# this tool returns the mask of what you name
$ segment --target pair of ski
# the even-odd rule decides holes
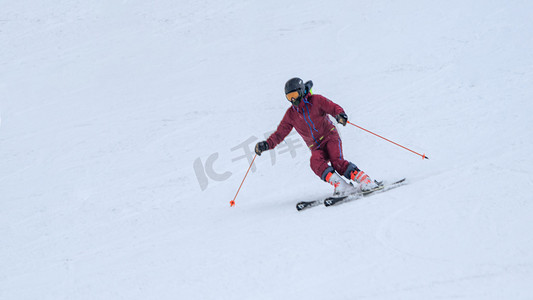
[[[323,204],[327,207],[351,201],[374,194],[384,192],[389,190],[400,186],[405,184],[405,178],[397,181],[389,184],[381,182],[376,188],[369,191],[361,192],[353,194],[342,196],[337,196],[329,197],[325,199],[316,200],[312,201],[303,201],[296,204],[296,209],[299,211],[303,210]]]

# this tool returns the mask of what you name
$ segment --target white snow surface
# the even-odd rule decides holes
[[[88,1],[70,0],[46,1],[2,0],[0,16],[0,299],[533,299],[533,43],[532,0],[405,1],[186,1]],[[408,178],[407,186],[328,209],[322,206],[297,213],[295,203],[328,196],[333,190],[309,169],[310,153],[296,134],[289,138],[299,147],[291,149],[287,142],[257,158],[232,208],[230,204],[250,164],[243,153],[276,128],[289,104],[282,93],[285,81],[295,76],[314,81],[314,93],[325,95],[343,107],[351,121],[430,157],[428,161],[352,126],[340,127],[345,157],[376,179]]]

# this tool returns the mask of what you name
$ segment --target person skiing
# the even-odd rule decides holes
[[[310,165],[315,174],[323,180],[334,186],[334,195],[343,196],[360,191],[364,192],[372,190],[378,187],[378,183],[374,181],[354,164],[343,157],[342,142],[335,126],[326,115],[332,115],[341,125],[346,126],[348,118],[342,107],[323,96],[311,93],[312,81],[308,81],[304,84],[303,80],[296,77],[287,81],[285,85],[285,97],[293,104],[287,110],[276,130],[266,141],[262,141],[256,144],[255,151],[258,155],[265,151],[273,149],[284,140],[293,128],[298,132],[311,151]],[[359,184],[357,188],[343,179],[339,174]]]

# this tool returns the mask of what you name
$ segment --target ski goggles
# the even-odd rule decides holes
[[[287,93],[286,96],[287,100],[292,102],[294,100],[298,99],[300,95],[298,91],[292,91],[294,92]]]

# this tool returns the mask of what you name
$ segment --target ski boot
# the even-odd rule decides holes
[[[354,184],[348,183],[340,176],[340,175],[333,171],[333,172],[328,173],[325,177],[325,181],[329,183],[334,186],[334,191],[333,196],[337,197],[341,197],[346,196],[357,193],[358,189],[352,185]]]
[[[360,170],[359,171],[355,170],[353,170],[350,174],[350,179],[355,182],[359,183],[359,185],[361,193],[366,194],[370,193],[377,190],[381,189],[382,185],[382,182],[379,182],[371,179],[367,174]]]

